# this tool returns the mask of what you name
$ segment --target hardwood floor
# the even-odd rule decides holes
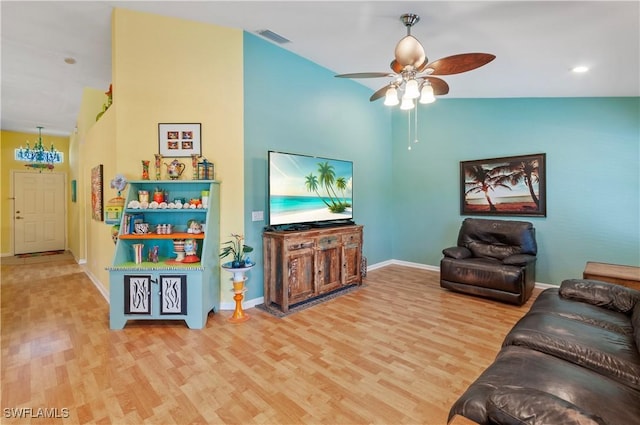
[[[438,287],[438,272],[395,266],[370,271],[361,289],[281,319],[255,308],[246,310],[252,320],[239,324],[228,323],[229,311],[210,315],[204,330],[190,330],[181,322],[131,322],[121,331],[109,331],[108,304],[72,259],[52,259],[48,262],[29,264],[2,264],[1,399],[2,424],[173,424],[445,424],[450,405],[493,360],[508,329],[529,309],[532,299],[522,308],[449,292]],[[27,418],[9,417],[21,413]]]

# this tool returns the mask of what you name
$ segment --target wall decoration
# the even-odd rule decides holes
[[[534,216],[546,216],[546,153],[468,161],[460,161],[460,189],[461,199],[460,203],[461,215],[511,215]]]
[[[189,157],[193,155],[201,155],[201,123],[184,123],[172,124],[158,123],[159,143],[159,153],[165,157]]]
[[[94,220],[103,221],[103,165],[101,164],[91,169],[91,203],[92,217]]]

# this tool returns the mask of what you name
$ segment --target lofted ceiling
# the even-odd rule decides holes
[[[44,126],[44,134],[67,135],[73,132],[84,86],[107,90],[111,80],[111,9],[118,7],[242,29],[251,33],[267,28],[291,41],[281,46],[338,74],[369,71],[388,72],[396,43],[407,33],[398,16],[408,12],[418,14],[422,19],[412,28],[412,34],[423,44],[430,61],[458,53],[483,52],[495,54],[497,59],[481,68],[467,73],[443,77],[450,85],[449,98],[572,97],[640,96],[640,1],[242,1],[2,1],[0,5],[1,21],[1,129],[35,133],[38,125]],[[355,80],[374,91],[390,82],[387,78]],[[578,65],[590,66],[590,71],[582,74],[571,73],[571,68]],[[71,66],[63,60],[73,57],[77,62]]]

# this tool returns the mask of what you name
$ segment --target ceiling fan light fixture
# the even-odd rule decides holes
[[[414,99],[420,97],[420,92],[419,88],[418,83],[415,79],[411,78],[406,83],[405,88],[405,92],[404,96],[410,99]]]
[[[387,89],[387,90],[385,94],[385,98],[384,105],[391,106],[395,106],[399,104],[400,103],[398,97],[397,89],[393,86],[392,86]]]
[[[423,86],[421,91],[419,103],[423,104],[427,104],[435,102],[436,98],[435,99],[433,88],[430,83],[426,82]]]
[[[414,108],[415,106],[412,98],[408,98],[406,95],[402,97],[402,101],[400,107],[401,110],[409,110]]]

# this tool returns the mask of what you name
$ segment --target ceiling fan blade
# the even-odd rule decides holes
[[[388,84],[375,92],[370,98],[371,103],[372,102],[376,100],[385,96],[386,92],[391,85],[392,84]]]
[[[484,53],[464,53],[443,58],[435,61],[427,65],[425,71],[433,70],[429,75],[451,75],[470,71],[485,65],[495,59],[495,55]]]
[[[405,67],[400,64],[394,59],[390,64],[391,69],[397,74],[400,74],[404,68]]]
[[[361,73],[355,73],[343,74],[335,75],[335,77],[342,78],[372,78],[391,77],[395,75],[387,72],[363,72]]]
[[[424,77],[420,77],[430,82],[432,87],[433,87],[434,95],[444,95],[448,94],[449,90],[449,87],[447,83],[443,80],[436,77],[426,76]]]

